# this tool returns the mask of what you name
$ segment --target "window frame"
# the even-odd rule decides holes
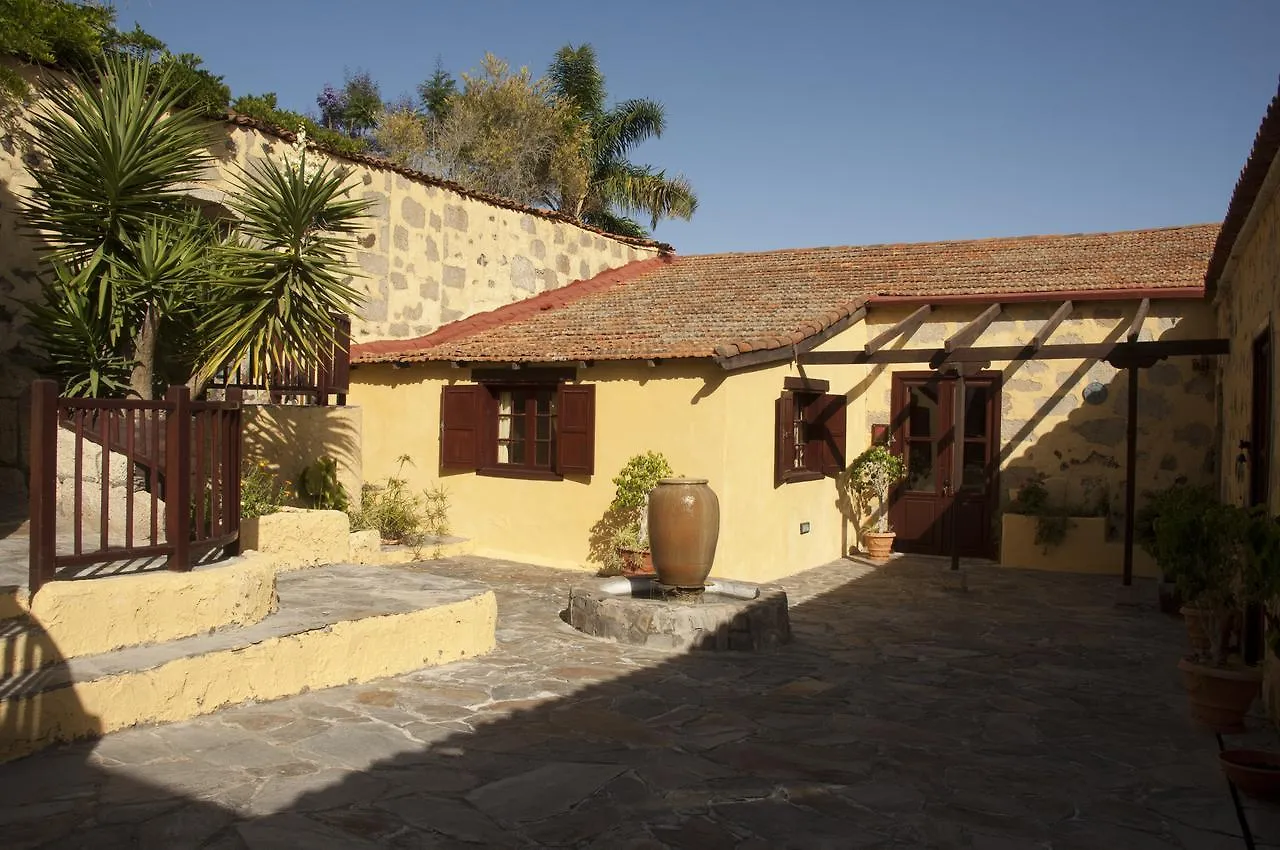
[[[477,383],[484,392],[482,409],[483,423],[487,432],[483,444],[482,464],[476,470],[477,474],[486,476],[548,480],[561,480],[565,476],[557,471],[558,431],[558,385],[544,382],[493,382],[483,381]],[[499,405],[500,394],[504,392],[528,394],[524,402],[525,410],[520,415],[524,417],[524,440],[528,462],[519,464],[498,461],[498,455],[502,439],[498,433],[502,415]],[[545,467],[536,465],[537,441],[537,398],[540,393],[548,393],[553,410],[548,452],[548,463]]]
[[[788,377],[783,382],[783,391],[775,403],[775,487],[836,476],[845,464],[847,397],[828,393],[829,381],[817,379]],[[795,435],[797,425],[803,430],[801,440],[797,441]],[[802,453],[804,465],[796,467],[796,457]]]

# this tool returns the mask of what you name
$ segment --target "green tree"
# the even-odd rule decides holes
[[[358,70],[353,74],[347,74],[342,93],[342,122],[346,133],[354,138],[365,136],[377,126],[378,119],[384,108],[378,85],[367,71]]]
[[[457,96],[458,92],[456,79],[443,67],[442,59],[438,56],[432,76],[418,85],[419,98],[423,111],[432,118],[441,121],[448,117],[452,100]]]
[[[43,100],[30,115],[40,164],[32,171],[35,185],[23,208],[29,225],[42,231],[55,248],[41,301],[31,305],[33,326],[70,394],[153,396],[159,382],[187,382],[197,389],[220,364],[246,357],[270,367],[281,357],[309,357],[333,335],[328,310],[350,311],[358,299],[340,277],[345,271],[338,248],[363,211],[363,202],[339,201],[330,187],[336,176],[329,168],[267,166],[244,179],[238,203],[244,220],[229,237],[204,220],[187,203],[181,186],[198,180],[208,162],[209,128],[195,109],[178,106],[190,92],[176,83],[174,70],[122,53],[112,53],[70,85],[51,80],[42,87]],[[254,298],[274,300],[251,311],[245,306]],[[263,338],[272,346],[269,353],[254,345]]]
[[[664,171],[630,162],[628,152],[645,140],[661,136],[665,128],[665,107],[652,99],[631,99],[606,108],[605,78],[600,72],[595,51],[589,43],[576,48],[569,44],[559,50],[548,72],[553,92],[572,107],[578,117],[588,128],[584,153],[590,164],[590,175],[585,191],[575,192],[562,187],[551,203],[558,209],[606,231],[633,236],[648,235],[644,227],[631,216],[646,215],[654,228],[662,217],[691,218],[697,207],[697,197],[684,176],[668,177]]]

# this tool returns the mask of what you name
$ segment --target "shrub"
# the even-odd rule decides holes
[[[274,475],[270,470],[265,460],[259,460],[241,479],[241,518],[253,518],[276,512],[292,498],[293,494],[287,485],[278,484]]]
[[[412,463],[407,455],[400,457],[397,475],[388,477],[382,484],[365,484],[362,490],[362,502],[360,508],[349,513],[352,530],[377,529],[381,540],[402,543],[418,551],[429,538],[441,538],[447,536],[450,530],[449,517],[450,502],[448,494],[442,485],[426,488],[420,494],[411,491],[401,474],[404,464]]]
[[[322,456],[303,470],[299,478],[299,491],[311,500],[313,507],[320,509],[338,510],[346,512],[349,510],[349,497],[337,477],[337,463],[332,457]]]

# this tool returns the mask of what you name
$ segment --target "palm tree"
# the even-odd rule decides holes
[[[590,165],[590,178],[584,194],[552,199],[553,206],[590,225],[615,234],[643,237],[649,234],[631,215],[648,215],[651,229],[663,218],[690,219],[697,207],[697,198],[687,180],[681,174],[669,178],[664,171],[633,163],[627,158],[630,150],[647,139],[660,137],[665,127],[665,112],[661,103],[647,98],[627,100],[605,109],[605,80],[598,67],[595,51],[589,43],[575,48],[572,44],[561,47],[548,71],[553,93],[570,104],[588,129],[584,153]]]

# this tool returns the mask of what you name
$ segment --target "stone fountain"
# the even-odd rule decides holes
[[[615,577],[571,589],[565,619],[575,628],[588,634],[631,644],[671,650],[768,650],[790,641],[790,626],[786,593],[780,587],[725,580],[707,581],[714,557],[719,525],[718,500],[704,479],[663,479],[650,495],[648,521],[656,577]]]

